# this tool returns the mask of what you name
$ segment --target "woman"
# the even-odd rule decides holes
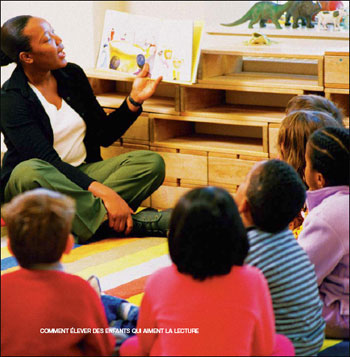
[[[67,62],[61,38],[54,31],[49,23],[43,19],[30,16],[17,16],[7,21],[1,28],[1,65],[17,62],[17,66],[8,81],[4,83],[1,94],[1,127],[8,150],[4,156],[1,179],[1,200],[7,202],[20,193],[38,187],[43,187],[64,193],[76,199],[77,211],[72,230],[81,242],[89,241],[104,230],[109,229],[116,234],[129,235],[154,234],[143,229],[151,224],[156,230],[155,235],[166,235],[159,226],[166,217],[160,213],[148,212],[146,217],[139,217],[147,213],[132,215],[142,201],[155,191],[163,182],[165,169],[163,160],[158,154],[148,151],[136,151],[103,161],[100,155],[100,145],[107,147],[123,135],[142,112],[141,104],[154,93],[162,77],[154,81],[147,79],[149,67],[147,63],[134,81],[130,95],[119,108],[107,116],[95,98],[88,80],[83,71],[78,65]]]

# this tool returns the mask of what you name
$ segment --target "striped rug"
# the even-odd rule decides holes
[[[106,239],[99,242],[92,243],[85,245],[76,244],[74,248],[69,255],[64,256],[62,262],[65,268],[65,271],[79,276],[85,279],[92,275],[98,276],[100,280],[103,292],[107,294],[123,298],[139,306],[141,302],[146,281],[149,275],[158,269],[167,266],[171,263],[168,251],[168,247],[166,238],[149,238]],[[1,237],[1,274],[16,270],[18,266],[16,259],[10,255],[7,247],[6,228],[3,227]],[[329,356],[333,355],[332,348],[340,346],[341,340],[325,340],[324,344],[321,350],[324,356]],[[348,353],[337,355],[348,356]],[[327,354],[328,348],[331,354]]]
[[[96,275],[100,279],[102,290],[107,294],[123,298],[137,305],[140,305],[147,277],[159,268],[170,265],[167,242],[166,238],[149,238],[106,239],[98,242],[82,245],[76,244],[70,254],[63,257],[62,261],[65,271],[79,276],[85,279],[92,275]],[[16,259],[9,253],[7,245],[6,233],[2,227],[1,248],[1,274],[19,269]]]

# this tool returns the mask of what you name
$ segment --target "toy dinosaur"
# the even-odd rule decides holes
[[[293,16],[293,28],[297,28],[299,27],[298,23],[300,18],[302,21],[302,25],[308,28],[314,28],[312,21],[313,16],[320,12],[322,8],[320,2],[306,1],[293,1],[293,5],[287,10],[285,26],[291,26],[290,19]]]
[[[275,3],[266,1],[262,1],[255,4],[251,8],[242,18],[232,23],[226,24],[220,24],[223,26],[236,26],[250,20],[248,28],[253,28],[254,23],[260,22],[260,27],[265,27],[266,21],[270,20],[274,23],[277,29],[282,29],[282,28],[278,21],[284,12],[286,11],[293,5],[294,1],[288,1],[283,5],[279,5]]]

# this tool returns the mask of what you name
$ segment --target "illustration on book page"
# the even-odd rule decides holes
[[[105,21],[100,49],[96,67],[102,69],[113,71],[129,75],[137,75],[141,70],[145,63],[149,63],[150,69],[150,77],[155,78],[162,74],[164,81],[191,81],[192,59],[193,25],[192,21],[163,20],[151,17],[129,14],[111,10],[106,10]]]

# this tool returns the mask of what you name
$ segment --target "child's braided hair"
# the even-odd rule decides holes
[[[310,161],[313,169],[321,173],[325,180],[327,186],[349,185],[349,148],[350,144],[349,139],[349,129],[333,127],[325,127],[316,131],[310,136],[308,144],[309,144]]]

